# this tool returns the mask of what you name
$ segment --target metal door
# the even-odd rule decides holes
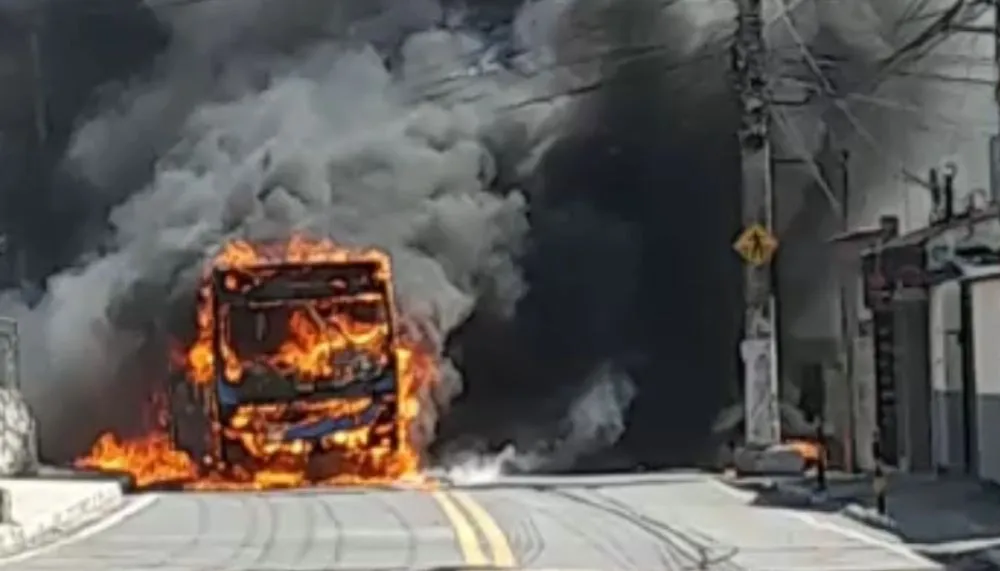
[[[1000,455],[993,445],[1000,411],[1000,353],[997,349],[997,339],[1000,332],[1000,279],[988,278],[969,282],[971,320],[972,362],[976,396],[975,405],[975,418],[977,438],[975,456],[979,478],[1000,483]]]

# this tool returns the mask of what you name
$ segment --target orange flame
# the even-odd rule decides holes
[[[799,439],[793,439],[785,442],[785,445],[797,453],[803,460],[806,464],[814,464],[819,462],[824,455],[822,447],[817,443],[812,441]]]
[[[280,376],[305,392],[315,391],[317,383],[334,378],[347,385],[354,378],[337,364],[338,356],[349,350],[366,354],[372,367],[386,367],[395,362],[398,386],[395,420],[388,424],[370,423],[332,433],[318,441],[274,439],[271,428],[294,419],[295,424],[358,415],[374,403],[371,396],[303,400],[277,404],[242,404],[225,420],[210,417],[209,435],[217,442],[237,443],[242,457],[222,462],[210,454],[204,461],[176,448],[168,432],[168,398],[159,395],[152,400],[156,414],[153,430],[143,438],[124,440],[109,432],[100,437],[88,455],[75,462],[80,467],[130,473],[140,488],[166,482],[182,482],[193,489],[294,487],[314,483],[345,484],[420,482],[421,457],[412,428],[421,410],[421,396],[438,377],[433,351],[419,336],[419,329],[397,322],[391,287],[389,256],[378,250],[350,250],[328,241],[296,236],[281,244],[260,245],[238,240],[225,245],[208,266],[200,291],[196,316],[197,332],[192,342],[172,357],[192,393],[207,395],[216,376],[216,355],[220,356],[223,381],[236,387],[261,369]],[[238,311],[220,301],[216,291],[239,292],[249,287],[232,276],[249,276],[249,284],[258,284],[294,263],[308,268],[360,262],[370,264],[372,281],[380,285],[382,294],[365,291],[334,300],[331,296],[308,297],[286,305],[260,303],[250,313],[277,322],[278,337],[268,351],[243,351],[232,321],[239,318]],[[350,312],[365,309],[363,318]],[[212,280],[224,275],[221,285]]]

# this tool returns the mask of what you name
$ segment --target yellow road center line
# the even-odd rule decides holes
[[[451,495],[466,511],[474,522],[483,533],[493,553],[494,565],[502,567],[514,567],[517,562],[506,536],[491,515],[470,495],[462,491],[452,490]]]
[[[432,496],[439,505],[452,526],[466,564],[472,566],[484,566],[490,564],[480,544],[477,533],[470,522],[458,507],[446,493],[438,491],[433,491]]]

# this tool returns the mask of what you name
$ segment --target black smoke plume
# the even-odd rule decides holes
[[[443,401],[439,445],[526,440],[604,363],[613,362],[633,379],[636,391],[617,452],[628,459],[655,465],[688,464],[704,455],[712,419],[734,384],[740,272],[728,245],[738,224],[738,168],[734,129],[736,112],[727,81],[725,33],[730,14],[705,20],[681,5],[638,0],[439,5],[433,2],[333,3],[211,0],[153,10],[125,2],[100,4],[99,16],[57,2],[45,21],[77,30],[71,46],[53,32],[46,44],[46,91],[53,96],[47,142],[36,187],[3,189],[19,213],[8,221],[43,292],[32,308],[9,304],[25,322],[25,386],[42,419],[45,453],[61,461],[83,452],[100,429],[130,430],[129,406],[149,391],[143,381],[156,378],[171,313],[190,307],[193,280],[204,257],[228,235],[265,235],[303,229],[388,248],[395,256],[405,307],[442,316],[448,354],[460,374]],[[278,188],[268,204],[251,199],[261,187]],[[323,136],[320,117],[336,123],[336,141]]]

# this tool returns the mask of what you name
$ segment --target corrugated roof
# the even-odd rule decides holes
[[[985,209],[975,211],[971,213],[958,215],[947,222],[942,222],[902,235],[870,249],[874,251],[878,251],[915,246],[921,246],[929,240],[940,235],[949,230],[969,224],[973,224],[996,218],[1000,215],[1000,205],[992,205]]]

